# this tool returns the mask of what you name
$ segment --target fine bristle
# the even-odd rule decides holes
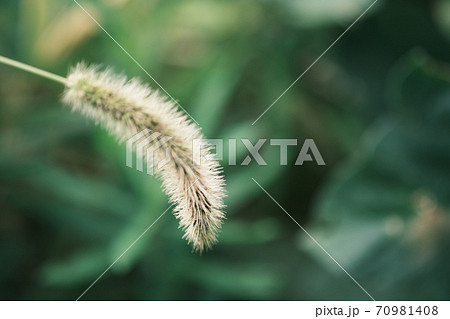
[[[194,250],[201,252],[210,248],[217,240],[217,234],[225,217],[223,199],[225,195],[224,184],[220,166],[211,153],[211,147],[204,139],[198,127],[189,120],[186,115],[180,112],[172,101],[135,79],[127,80],[125,76],[117,76],[109,69],[103,71],[98,67],[87,66],[81,63],[73,68],[68,76],[63,101],[70,106],[105,127],[114,135],[123,141],[144,130],[158,133],[171,139],[161,144],[161,138],[156,138],[147,146],[155,149],[154,155],[157,161],[164,160],[169,153],[171,160],[157,172],[163,183],[163,187],[171,202],[175,204],[174,213],[185,232],[184,238],[193,246]],[[193,139],[202,144],[201,147],[193,147]],[[200,163],[194,163],[193,159],[202,155]],[[203,154],[193,154],[199,152]]]

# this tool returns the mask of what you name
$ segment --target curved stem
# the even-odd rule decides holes
[[[60,76],[43,70],[37,68],[17,61],[1,56],[0,57],[0,63],[1,63],[20,69],[37,75],[60,83],[64,85],[66,85],[66,78]]]

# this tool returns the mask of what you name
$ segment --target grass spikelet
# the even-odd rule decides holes
[[[163,136],[172,137],[169,141],[158,145],[160,138],[154,139],[149,146],[157,145],[155,159],[164,159],[168,153],[171,159],[158,173],[170,201],[175,204],[174,213],[185,232],[184,237],[192,246],[195,251],[201,252],[210,248],[217,240],[217,233],[225,216],[223,211],[224,183],[219,164],[211,155],[211,149],[204,139],[198,127],[191,122],[172,102],[158,92],[143,84],[136,79],[127,80],[125,76],[119,76],[114,74],[111,69],[101,71],[99,67],[89,67],[81,63],[73,68],[67,78],[63,101],[73,109],[78,111],[105,127],[114,135],[123,141],[146,129],[159,133]],[[202,152],[210,155],[202,157],[201,163],[193,163],[194,153],[199,150],[193,148],[193,139],[200,140],[203,145]]]

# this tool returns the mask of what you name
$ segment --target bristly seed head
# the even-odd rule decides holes
[[[161,168],[159,174],[165,191],[171,202],[175,203],[174,213],[185,232],[183,237],[193,246],[194,250],[201,252],[210,248],[217,240],[217,233],[225,217],[223,199],[225,195],[224,184],[220,165],[211,155],[211,146],[207,144],[199,130],[187,117],[177,109],[173,102],[164,97],[157,91],[141,83],[136,79],[127,80],[125,76],[117,76],[109,69],[103,71],[97,66],[89,67],[82,63],[73,68],[68,76],[63,101],[73,109],[79,111],[105,127],[113,134],[123,141],[146,129],[171,137],[169,141],[158,145],[155,154],[156,158],[164,159],[168,151],[172,160]],[[194,154],[193,139],[201,140],[203,153],[207,152],[208,156],[203,156],[201,163],[193,163]],[[147,146],[150,147],[160,141],[156,138]]]

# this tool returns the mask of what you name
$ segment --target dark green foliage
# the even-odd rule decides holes
[[[291,149],[288,166],[280,166],[278,149],[267,145],[261,151],[269,166],[228,166],[224,163],[228,191],[227,218],[215,250],[202,255],[192,254],[170,212],[160,219],[83,298],[87,300],[280,300],[367,299],[366,295],[250,180],[254,178],[260,183],[377,299],[448,299],[450,291],[449,252],[450,238],[450,47],[449,5],[447,1],[379,1],[254,127],[250,124],[340,35],[372,1],[338,1],[349,8],[343,11],[313,0],[271,1],[105,1],[83,1],[105,27],[181,105],[198,120],[208,138],[249,138],[253,143],[259,138],[283,138],[314,139],[327,165],[318,167],[315,163],[293,166],[301,146]],[[157,180],[125,166],[125,148],[91,122],[65,109],[59,101],[62,88],[55,83],[0,65],[0,300],[74,300],[169,206]],[[108,65],[156,85],[95,25],[88,27],[83,13],[71,0],[1,1],[0,6],[0,54],[65,75],[69,66],[81,60]],[[238,164],[246,157],[245,148],[238,146]]]

